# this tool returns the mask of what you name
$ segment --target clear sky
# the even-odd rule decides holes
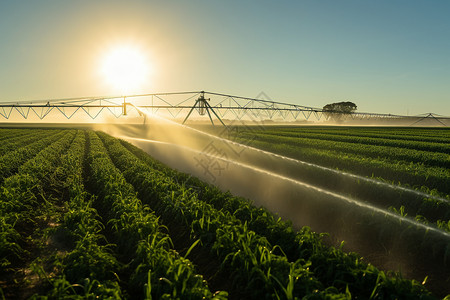
[[[141,54],[148,68],[141,84],[128,89],[127,93],[147,93],[203,90],[252,97],[264,92],[274,100],[322,108],[327,103],[342,101],[354,101],[360,111],[414,115],[429,112],[450,116],[450,1],[401,0],[369,0],[229,1],[207,0],[176,1],[60,0],[18,1],[0,0],[0,101],[9,101],[115,95],[121,92],[105,76],[102,65],[107,55],[119,47],[127,46]]]

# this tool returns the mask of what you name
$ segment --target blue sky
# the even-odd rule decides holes
[[[354,101],[360,111],[415,115],[429,111],[450,116],[450,1],[340,1],[336,0],[284,1],[118,1],[114,0],[40,1],[0,1],[0,101],[64,98],[118,94],[114,87],[105,83],[99,74],[100,62],[109,50],[120,45],[131,45],[143,53],[150,62],[152,71],[143,85],[129,92],[142,93],[204,90],[253,97],[263,91],[274,100],[316,107],[339,101]]]

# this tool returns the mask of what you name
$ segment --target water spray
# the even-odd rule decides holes
[[[443,231],[431,226],[418,222],[414,220],[394,213],[386,210],[381,209],[371,205],[363,203],[359,201],[349,197],[302,182],[264,169],[233,160],[210,154],[205,154],[201,151],[185,146],[171,143],[141,138],[135,138],[124,136],[118,136],[118,138],[124,139],[130,141],[137,141],[146,143],[150,143],[169,146],[178,148],[184,151],[188,151],[197,154],[208,155],[211,159],[220,160],[228,164],[232,164],[239,167],[250,170],[293,183],[304,188],[323,194],[336,200],[343,201],[361,207],[397,220],[400,222],[404,222],[416,226],[420,227],[428,231],[432,231],[442,235],[444,238],[450,238],[450,233]]]

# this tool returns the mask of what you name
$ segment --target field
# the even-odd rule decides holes
[[[315,170],[296,175],[300,179],[306,182],[358,198],[365,202],[413,217],[422,223],[431,224],[450,233],[450,130],[446,129],[388,128],[380,128],[298,127],[270,127],[263,129],[248,128],[233,134],[232,139],[239,142],[248,143],[255,147],[306,162],[385,182],[419,191],[433,197],[426,197],[422,194],[415,194],[402,190],[398,193],[385,193],[385,186],[375,185],[368,188],[366,183],[354,184],[349,180],[336,183],[335,174]]]
[[[72,129],[0,129],[1,200],[0,205],[0,288],[4,298],[67,299],[85,298],[166,299],[302,299],[435,299],[449,293],[450,245],[450,183],[450,131],[445,129],[405,129],[301,127],[271,127],[263,129],[240,127],[228,137],[238,142],[305,162],[296,165],[290,176],[297,180],[353,198],[388,213],[381,218],[363,207],[350,205],[333,208],[335,214],[345,213],[346,223],[358,222],[362,229],[357,235],[367,238],[366,248],[377,248],[381,239],[401,241],[392,252],[407,253],[429,278],[406,279],[399,273],[380,270],[355,253],[348,253],[327,243],[325,234],[313,232],[308,226],[295,230],[289,221],[280,219],[264,208],[253,206],[248,200],[231,195],[186,174],[175,171],[160,163],[135,146],[101,132]],[[323,207],[310,204],[309,210],[317,215]],[[387,187],[378,181],[393,183],[397,188]],[[341,170],[359,176],[342,176]]]

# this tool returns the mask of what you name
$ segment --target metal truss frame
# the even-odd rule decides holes
[[[223,124],[222,119],[243,120],[247,118],[254,120],[308,120],[313,116],[317,121],[330,119],[349,120],[409,119],[416,124],[427,118],[433,119],[442,125],[447,126],[442,120],[450,120],[450,117],[433,114],[429,114],[418,116],[407,116],[387,114],[356,112],[345,114],[336,112],[324,111],[320,108],[311,107],[269,100],[263,93],[264,99],[244,97],[212,92],[195,91],[190,92],[159,93],[121,96],[99,97],[85,97],[60,99],[11,102],[0,104],[0,116],[9,120],[13,112],[17,112],[19,116],[27,119],[34,113],[41,121],[53,111],[57,111],[68,120],[81,111],[94,120],[101,114],[106,111],[117,118],[126,116],[130,110],[136,109],[140,116],[142,111],[154,114],[164,112],[174,119],[182,117],[182,112],[189,112],[185,115],[184,123],[196,108],[200,115],[204,115],[205,109],[212,123],[211,112]]]

